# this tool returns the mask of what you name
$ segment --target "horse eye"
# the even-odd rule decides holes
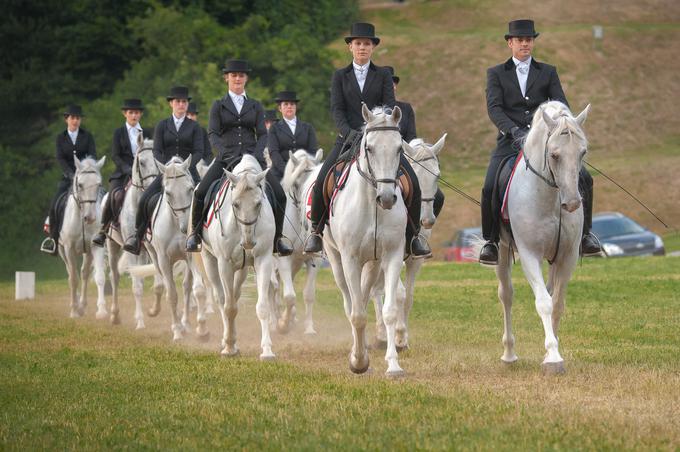
[[[261,204],[263,204],[259,201],[258,201],[255,206],[256,209],[261,207]]]
[[[234,202],[233,204],[234,208],[239,209],[240,209],[240,202]]]
[[[558,159],[559,161],[559,154],[553,153],[551,154],[551,158],[557,161]]]

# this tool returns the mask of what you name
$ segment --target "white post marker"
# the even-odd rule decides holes
[[[35,299],[35,272],[21,272],[17,271],[15,275],[15,300],[31,299]]]

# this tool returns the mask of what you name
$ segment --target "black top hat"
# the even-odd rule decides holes
[[[165,98],[169,101],[175,99],[182,99],[191,100],[189,93],[188,88],[184,86],[175,86],[170,90],[170,94]]]
[[[523,19],[519,20],[515,20],[508,23],[508,27],[509,29],[508,34],[505,35],[505,41],[513,37],[531,37],[535,38],[539,36],[539,33],[536,32],[534,28],[534,21],[527,19]]]
[[[276,103],[280,103],[285,101],[290,102],[299,102],[299,98],[298,100],[295,91],[282,91],[277,94],[275,101]]]
[[[388,70],[390,73],[392,77],[393,82],[398,84],[400,80],[400,77],[393,74],[395,74],[394,68],[391,66],[384,66],[384,68]]]
[[[198,114],[199,112],[197,108],[197,106],[195,102],[191,102],[188,104],[187,113],[194,114]]]
[[[64,116],[77,116],[81,117],[84,116],[83,111],[82,113],[82,108],[80,105],[72,104],[67,106],[63,112]]]
[[[235,72],[248,73],[252,71],[249,65],[247,60],[235,59],[230,59],[225,62],[225,67],[221,68],[223,73]]]
[[[265,121],[269,121],[276,122],[279,120],[277,116],[277,111],[273,109],[268,109],[270,110],[265,110],[264,119]]]
[[[123,106],[120,108],[123,110],[136,110],[143,111],[144,107],[142,101],[139,99],[130,98],[132,99],[124,99]]]
[[[371,39],[374,45],[378,45],[381,39],[375,36],[375,28],[373,24],[367,23],[354,23],[351,28],[350,35],[345,37],[345,41],[348,45],[354,38],[366,38]]]

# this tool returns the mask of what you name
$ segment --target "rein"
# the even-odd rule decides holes
[[[375,189],[377,189],[377,183],[389,183],[397,185],[397,180],[398,170],[394,178],[390,179],[388,178],[376,179],[373,169],[370,162],[368,150],[366,149],[365,144],[366,137],[370,132],[379,131],[394,131],[398,132],[401,130],[396,126],[375,126],[377,127],[366,128],[362,144],[364,144],[363,148],[368,170],[368,174],[363,171],[359,163],[359,159],[357,159],[357,170],[362,177]]]
[[[98,171],[91,170],[87,170],[79,173],[75,176],[74,180],[71,194],[78,207],[78,209],[82,211],[83,205],[86,204],[95,204],[99,199],[98,195],[93,199],[81,199],[78,195],[78,177],[82,174],[99,174]],[[85,222],[81,211],[81,233],[83,249],[83,252],[88,252],[87,242],[85,239]],[[85,189],[93,187],[101,187],[101,180],[100,182],[83,187]]]

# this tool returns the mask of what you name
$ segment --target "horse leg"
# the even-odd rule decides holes
[[[343,306],[347,318],[351,323],[352,304],[350,291],[346,279],[340,253],[335,249],[331,247],[327,247],[327,255],[336,283],[342,294],[343,298]]]
[[[77,289],[79,284],[79,276],[77,270],[76,257],[74,251],[69,247],[68,249],[64,247],[62,256],[66,265],[68,276],[71,299],[70,310],[70,317],[73,318],[81,317],[83,315],[79,310]]]
[[[553,303],[552,324],[554,333],[559,341],[559,336],[558,332],[560,324],[561,317],[564,311],[566,298],[566,291],[568,282],[571,278],[574,267],[578,258],[578,250],[574,250],[570,256],[566,256],[562,259],[550,266],[549,279],[549,284],[553,290],[551,291]]]
[[[396,339],[398,351],[408,349],[409,345],[408,340],[408,321],[414,301],[415,280],[422,266],[422,259],[408,259],[406,263],[405,284],[399,283],[398,296],[403,298],[403,308],[401,312],[401,317],[397,325]]]
[[[193,297],[192,295],[193,275],[189,266],[189,262],[186,262],[183,279],[182,285],[183,289],[183,313],[181,319],[181,324],[183,329],[183,333],[188,333],[190,329],[190,324],[189,317],[191,309]]]
[[[178,312],[178,296],[173,275],[173,266],[166,256],[157,255],[158,267],[160,269],[164,282],[166,293],[166,299],[170,308],[172,317],[172,323],[171,328],[173,332],[173,341],[180,341],[183,337],[183,329]]]
[[[94,262],[94,280],[98,290],[97,307],[96,319],[103,319],[109,316],[106,308],[105,289],[106,278],[105,273],[105,265],[106,267],[104,252],[103,248],[93,247],[92,251]]]
[[[283,288],[283,295],[284,309],[282,318],[278,320],[277,329],[280,333],[286,334],[290,330],[292,315],[296,300],[296,295],[293,280],[291,264],[291,257],[285,257],[278,260],[278,272]]]
[[[306,276],[305,285],[303,291],[303,296],[305,304],[305,329],[304,334],[309,335],[313,335],[317,334],[314,327],[313,316],[313,308],[315,301],[315,292],[316,288],[315,285],[318,272],[318,268],[312,259],[306,262]]]
[[[512,307],[514,291],[511,278],[512,265],[509,247],[507,243],[501,241],[499,249],[499,261],[496,267],[496,274],[499,282],[498,291],[498,297],[500,302],[503,306],[504,322],[504,331],[502,339],[504,350],[501,360],[506,363],[512,363],[518,360],[514,350],[515,340],[512,327]]]
[[[395,338],[397,321],[400,309],[397,291],[399,281],[401,266],[401,252],[403,246],[398,248],[400,252],[391,256],[386,256],[383,262],[385,299],[383,309],[383,316],[387,333],[387,347],[385,356],[388,366],[386,373],[387,377],[398,377],[404,375],[404,371],[399,364]]]
[[[83,254],[83,258],[81,268],[81,274],[80,283],[81,287],[80,294],[80,300],[78,309],[81,316],[84,315],[85,309],[87,305],[87,290],[89,282],[89,278],[92,271],[93,258],[92,254],[87,252]]]
[[[161,300],[164,290],[166,290],[164,280],[161,274],[156,273],[154,276],[153,293],[154,291],[154,303],[148,311],[148,315],[152,317],[156,317],[160,313],[161,309]]]
[[[236,344],[236,336],[235,319],[238,312],[238,307],[237,300],[234,295],[234,272],[230,262],[221,257],[217,262],[220,283],[224,293],[224,299],[221,303],[220,310],[222,314],[223,324],[222,356],[228,356],[230,357],[239,355],[239,350]]]
[[[118,262],[121,256],[121,247],[113,240],[107,240],[107,244],[109,260],[110,276],[112,291],[112,299],[110,319],[111,323],[115,325],[120,323],[119,308],[118,292],[120,279],[120,275],[118,267]]]
[[[559,352],[557,340],[554,334],[552,323],[553,305],[552,298],[548,292],[545,285],[541,268],[541,259],[536,257],[529,252],[522,253],[520,249],[522,257],[521,262],[525,275],[535,295],[535,306],[543,324],[545,335],[545,342],[546,354],[542,364],[543,372],[550,373],[560,373],[564,372],[563,360]]]
[[[395,344],[398,352],[408,349],[408,317],[412,303],[412,292],[411,295],[410,301],[408,308],[406,307],[408,298],[407,290],[400,278],[398,278],[396,296],[398,310],[397,313],[397,319],[395,333]],[[410,287],[413,288],[413,282]]]
[[[256,275],[258,296],[257,297],[256,312],[261,325],[261,343],[262,353],[259,358],[262,360],[271,360],[275,358],[272,348],[272,343],[269,324],[270,315],[269,292],[268,294],[272,268],[272,256],[270,252],[263,256],[256,256],[254,260],[254,264]]]
[[[345,270],[346,280],[348,284],[351,298],[351,309],[350,322],[352,326],[353,340],[353,344],[349,359],[349,366],[351,371],[358,374],[366,372],[369,366],[369,359],[366,340],[365,330],[367,322],[366,303],[363,298],[362,285],[362,266],[356,257],[348,256],[342,259],[342,266]],[[367,300],[369,293],[366,293]]]
[[[372,290],[371,297],[374,302],[375,318],[376,338],[374,346],[377,349],[386,350],[387,346],[387,334],[382,312],[383,308],[384,288],[384,273],[381,272],[375,285]]]
[[[205,282],[199,269],[195,264],[190,256],[188,260],[188,267],[187,271],[191,272],[193,276],[193,284],[192,291],[197,303],[197,324],[196,331],[197,337],[200,341],[205,342],[209,340],[210,334],[206,324],[206,295],[207,291],[205,286]]]

